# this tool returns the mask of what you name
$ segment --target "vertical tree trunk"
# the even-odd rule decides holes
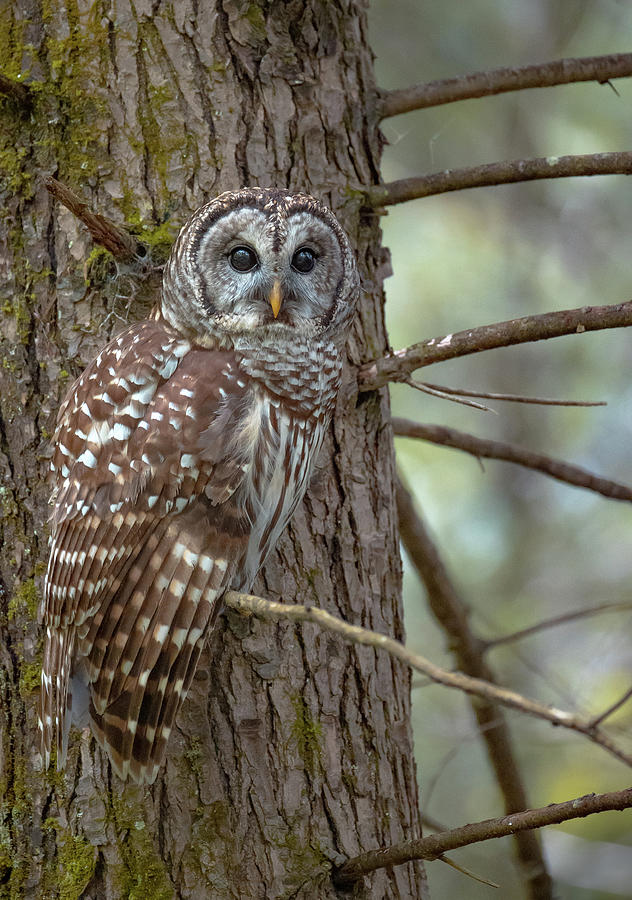
[[[248,3],[243,0],[15,0],[1,6],[0,72],[30,84],[28,104],[10,96],[0,100],[0,359],[0,526],[1,708],[0,785],[0,891],[10,897],[115,898],[335,898],[329,870],[343,856],[420,834],[409,718],[409,674],[390,658],[306,626],[267,623],[230,614],[222,617],[172,735],[166,767],[151,788],[119,783],[87,732],[73,732],[66,774],[36,772],[35,701],[39,683],[40,639],[34,621],[46,556],[48,442],[61,396],[77,373],[127,320],[141,318],[156,295],[156,278],[142,279],[93,245],[83,226],[48,196],[40,177],[51,173],[80,193],[94,210],[135,228],[155,264],[162,262],[173,237],[191,210],[222,190],[252,184],[286,186],[316,194],[334,207],[356,247],[365,287],[349,354],[355,364],[385,350],[379,277],[380,237],[376,219],[361,218],[353,189],[378,180],[380,146],[364,5],[354,0]],[[402,637],[399,559],[393,495],[393,450],[383,419],[389,413],[386,393],[364,395],[338,412],[316,481],[254,589],[265,596],[318,604],[356,623]],[[423,869],[410,864],[369,878],[357,896],[407,898],[426,896]]]

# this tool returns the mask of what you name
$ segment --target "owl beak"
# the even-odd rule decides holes
[[[272,309],[275,320],[278,316],[282,301],[281,288],[279,280],[275,280],[273,286],[273,287],[268,299]]]

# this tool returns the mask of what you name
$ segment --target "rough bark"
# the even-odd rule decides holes
[[[331,884],[330,865],[359,852],[421,836],[409,717],[409,676],[401,665],[369,648],[352,647],[312,626],[265,623],[231,614],[223,616],[172,735],[165,771],[151,789],[119,783],[87,732],[74,732],[67,773],[41,775],[36,769],[35,704],[39,675],[40,636],[34,622],[46,556],[47,489],[44,478],[56,409],[70,381],[125,322],[145,315],[158,286],[94,247],[86,229],[46,193],[42,177],[52,174],[81,195],[94,210],[134,229],[158,265],[187,214],[219,191],[253,183],[311,191],[333,205],[357,249],[366,291],[349,349],[352,365],[385,355],[379,270],[382,256],[376,218],[361,218],[358,186],[377,182],[380,150],[377,104],[363,3],[350,0],[275,3],[234,0],[16,0],[0,5],[0,68],[4,77],[29,84],[29,106],[20,105],[18,91],[0,98],[0,454],[1,484],[0,607],[0,891],[9,897],[118,898],[323,898],[341,896]],[[315,483],[254,589],[265,596],[319,604],[355,623],[403,637],[391,442],[387,396],[382,390],[339,409]],[[408,898],[427,896],[421,863],[376,872],[357,887],[357,897]]]

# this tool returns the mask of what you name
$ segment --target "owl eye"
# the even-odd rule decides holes
[[[291,263],[292,268],[301,273],[308,273],[314,268],[316,257],[316,255],[314,251],[308,247],[301,247],[293,255]]]
[[[229,260],[232,268],[239,272],[246,272],[250,271],[258,265],[258,259],[256,253],[250,247],[244,246],[238,246],[231,251],[229,255]]]

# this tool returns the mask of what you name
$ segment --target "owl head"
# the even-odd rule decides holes
[[[344,338],[357,299],[359,282],[355,259],[346,235],[330,210],[317,200],[307,195],[277,189],[247,188],[224,193],[198,209],[180,231],[165,269],[161,305],[162,315],[175,329],[203,344],[219,343],[230,345],[242,339],[250,341],[317,337],[329,339]]]

